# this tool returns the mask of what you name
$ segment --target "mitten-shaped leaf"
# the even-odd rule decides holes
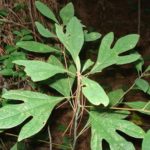
[[[69,22],[66,27],[66,33],[63,32],[64,28],[61,26],[56,24],[56,32],[59,39],[64,45],[71,55],[75,63],[77,62],[77,58],[82,47],[84,42],[84,35],[81,23],[80,22],[76,17],[73,17]]]
[[[107,141],[109,145],[111,150],[135,150],[135,149],[132,143],[124,139],[121,135],[116,132],[119,131],[123,132],[128,135],[135,138],[143,138],[145,134],[143,130],[138,126],[133,123],[123,119],[128,116],[128,113],[122,112],[101,112],[91,111],[90,114],[90,120],[92,133],[91,142],[91,149],[94,150],[106,150],[102,148],[102,141],[105,140]]]
[[[0,109],[0,129],[8,129],[17,126],[22,123],[28,118],[32,117],[21,129],[20,133],[19,134],[18,141],[20,141],[33,135],[39,132],[45,125],[50,115],[56,104],[57,104],[64,99],[62,97],[58,97],[50,96],[36,92],[27,91],[17,90],[13,90],[6,92],[2,97],[6,99],[18,101],[22,101],[24,103],[16,104],[12,104],[6,105],[1,108]]]

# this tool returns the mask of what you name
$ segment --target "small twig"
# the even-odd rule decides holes
[[[1,138],[0,137],[0,141],[3,147],[3,150],[8,150],[5,144]]]
[[[78,139],[79,137],[80,136],[86,131],[90,128],[90,126],[88,122],[79,133],[77,136]]]
[[[49,141],[49,150],[52,150],[52,139],[50,129],[49,125],[48,127],[48,131]]]
[[[12,9],[8,8],[9,11],[18,19],[21,24],[22,24],[22,21],[19,17]]]
[[[15,22],[11,20],[5,19],[0,19],[0,21],[6,23],[13,24],[17,26],[25,27],[25,25],[28,25],[32,23],[30,22],[24,23],[22,24]]]
[[[29,25],[33,23],[31,22],[24,23],[22,24],[18,23],[11,20],[10,20],[3,18],[4,19],[0,19],[0,21],[6,23],[11,24],[15,24],[13,25],[19,26],[23,28],[27,29],[36,37],[37,37],[39,41],[43,42],[43,40],[36,34],[37,33],[33,31],[26,27],[28,26],[25,25]]]
[[[126,108],[116,107],[112,107],[109,109],[117,110],[121,110],[132,111],[136,111],[141,112],[150,113],[150,110],[138,109],[130,108]]]
[[[119,105],[123,97],[129,92],[133,89],[136,84],[135,81],[138,79],[140,79],[145,75],[145,71],[136,79],[135,80],[133,84],[127,89],[121,97],[116,105],[116,106]]]
[[[15,86],[20,84],[26,81],[23,80],[22,80],[9,84],[5,84],[1,86],[0,85],[0,89],[7,88],[5,89],[9,89],[11,86]]]
[[[77,89],[75,101],[76,103],[76,108],[74,122],[74,126],[73,141],[73,150],[75,150],[78,137],[77,136],[78,122],[80,111],[80,103],[81,89],[81,76],[80,72],[77,72]]]
[[[71,147],[64,145],[55,143],[51,143],[53,145],[58,147],[62,146],[66,148],[71,149]],[[18,135],[10,133],[5,133],[5,135],[14,137],[18,138]],[[51,144],[50,143],[50,142],[44,140],[40,140],[40,139],[36,141],[47,144]],[[26,141],[29,142],[31,141]]]
[[[30,17],[32,24],[32,29],[35,36],[36,31],[35,33],[35,30],[34,19],[32,13],[32,4],[30,0],[28,3],[29,9],[28,7]],[[37,42],[36,36],[34,38]]]

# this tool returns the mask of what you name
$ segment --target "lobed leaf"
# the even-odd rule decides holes
[[[73,17],[69,22],[66,27],[66,33],[63,32],[63,30],[64,30],[62,26],[56,24],[56,33],[59,39],[64,45],[67,50],[68,50],[72,57],[75,63],[77,64],[77,61],[79,53],[84,43],[84,36],[82,26],[79,20],[75,17]]]
[[[143,138],[145,134],[142,128],[141,128],[133,123],[123,119],[126,117],[127,117],[127,113],[123,112],[119,111],[121,112],[101,112],[91,111],[90,114],[90,120],[92,133],[91,142],[91,149],[94,150],[102,150],[102,141],[105,140],[107,141],[110,147],[110,150],[135,150],[135,149],[132,143],[126,140],[119,134],[118,135],[117,131],[125,132],[124,133],[135,138]]]
[[[63,100],[63,97],[58,97],[50,96],[36,92],[27,91],[17,90],[6,91],[2,96],[2,98],[9,99],[11,102],[12,100],[19,101],[23,101],[23,103],[17,104],[12,104],[6,105],[1,108],[0,109],[0,129],[9,129],[19,125],[19,124],[23,123],[26,119],[31,118],[30,120],[23,125],[19,134],[18,141],[22,141],[22,140],[31,136],[32,136],[40,131],[45,125],[49,117],[49,116],[54,108],[59,102]]]
[[[116,64],[120,65],[121,64],[125,64],[130,63],[135,61],[141,57],[138,53],[136,53],[120,56],[121,54],[130,50],[134,48],[137,43],[139,39],[139,35],[135,34],[128,35],[121,38],[117,41],[113,47],[114,48],[111,48],[114,40],[114,35],[111,31],[111,33],[108,33],[102,40],[99,50],[97,60],[92,70],[91,69],[91,73],[101,72],[103,69],[109,66]]]

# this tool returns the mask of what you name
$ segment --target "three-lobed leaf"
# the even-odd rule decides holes
[[[92,80],[85,77],[82,77],[82,82],[83,88],[82,86],[82,91],[84,95],[90,103],[95,104],[93,105],[97,105],[104,104],[102,105],[107,106],[109,103],[109,99],[103,88],[96,82]]]
[[[99,50],[97,60],[94,66],[91,71],[91,73],[101,72],[103,69],[111,65],[118,64],[118,65],[123,64],[130,63],[135,61],[141,57],[138,53],[136,53],[120,56],[121,54],[130,50],[134,48],[137,43],[139,39],[139,35],[135,34],[128,35],[121,38],[117,41],[113,47],[114,48],[111,48],[114,40],[114,35],[111,31],[111,33],[108,33],[102,40]]]
[[[127,112],[111,112],[113,111],[103,112],[92,111],[88,113],[90,114],[90,120],[92,133],[91,140],[91,150],[106,150],[102,148],[102,141],[105,140],[108,142],[110,149],[111,150],[135,150],[135,149],[132,143],[128,141],[123,137],[119,134],[118,135],[117,131],[125,132],[124,133],[132,137],[137,138],[143,138],[145,134],[145,132],[140,127],[129,121],[123,119],[125,118],[129,115],[128,114]]]
[[[3,98],[8,99],[13,102],[12,100],[19,101],[23,101],[23,103],[17,104],[12,104],[6,105],[1,108],[0,109],[0,129],[8,129],[17,126],[22,123],[27,119],[31,117],[32,117],[29,121],[24,124],[19,134],[18,141],[20,141],[31,136],[32,136],[40,131],[45,125],[51,113],[55,106],[56,105],[61,101],[63,100],[63,97],[59,97],[49,96],[41,93],[28,91],[16,90],[10,90],[12,91],[5,92],[2,96]]]

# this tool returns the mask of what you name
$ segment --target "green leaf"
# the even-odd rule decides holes
[[[88,33],[88,31],[84,31],[85,41],[88,42],[98,40],[101,36],[101,34],[97,32],[92,32]]]
[[[139,89],[145,92],[146,93],[147,92],[149,88],[149,84],[146,80],[142,79],[137,79],[135,82]]]
[[[118,89],[113,91],[112,91],[108,93],[109,100],[110,102],[110,106],[115,106],[113,105],[119,104],[117,103],[122,101],[122,99],[121,99],[124,94],[124,91],[122,89]]]
[[[92,133],[91,142],[91,150],[106,150],[102,148],[102,141],[105,140],[107,141],[109,145],[111,150],[135,150],[135,149],[132,143],[128,141],[125,140],[121,135],[116,132],[119,131],[123,132],[128,135],[135,138],[143,138],[145,134],[144,131],[140,127],[129,121],[123,119],[127,117],[127,113],[123,112],[101,112],[91,111],[90,114],[90,120]]]
[[[17,50],[17,47],[13,45],[7,45],[6,44],[5,49],[7,53],[8,54],[9,54]]]
[[[35,4],[36,7],[41,14],[46,17],[54,21],[54,22],[58,23],[58,21],[55,16],[53,12],[51,12],[53,11],[49,9],[48,6],[43,3],[39,1],[36,1]]]
[[[146,72],[150,71],[150,65],[146,68]]]
[[[117,65],[121,65],[131,63],[137,60],[141,57],[140,54],[136,53],[132,53],[134,54],[130,54],[126,56],[119,56],[119,58],[118,58],[116,63]]]
[[[0,75],[7,76],[14,76],[18,74],[11,69],[6,69],[8,68],[1,70],[0,71]]]
[[[22,142],[18,142],[9,150],[26,150],[25,144]]]
[[[33,40],[33,36],[29,35],[27,35],[23,37],[22,36],[21,41],[28,41]]]
[[[142,143],[142,150],[149,150],[150,148],[150,131],[149,129],[144,137],[144,139]]]
[[[12,64],[13,61],[21,59],[24,60],[26,59],[26,57],[25,53],[21,52],[13,52],[15,53],[11,53],[9,56],[9,58],[4,61],[5,70],[6,69],[12,69],[14,66],[13,62]]]
[[[82,73],[83,72],[90,68],[94,63],[95,62],[91,61],[91,59],[87,59],[87,60],[84,65],[82,69]]]
[[[68,25],[67,24],[70,20],[73,16],[74,18],[74,7],[72,3],[71,2],[69,3],[64,7],[60,10],[60,16],[64,24],[64,25]]]
[[[50,96],[36,92],[27,91],[17,90],[12,90],[3,94],[2,97],[11,101],[13,100],[18,101],[23,101],[23,103],[17,104],[13,104],[5,105],[4,107],[0,108],[0,129],[8,129],[17,126],[22,123],[27,119],[31,117],[32,117],[29,121],[24,124],[19,134],[18,141],[22,141],[22,140],[31,136],[32,136],[40,131],[45,125],[51,113],[54,108],[59,102],[63,100],[63,98],[62,97],[58,97]]]
[[[45,53],[56,52],[60,52],[58,50],[48,45],[33,41],[20,41],[22,42],[17,42],[16,46],[17,45],[19,47],[24,49],[28,51],[40,53]]]
[[[111,47],[114,40],[114,34],[112,32],[108,34],[103,38],[100,46],[98,55],[97,60],[92,70],[91,69],[91,73],[101,72],[103,69],[109,66],[116,64],[125,64],[130,63],[135,61],[141,57],[139,54],[135,53],[122,56],[119,55],[130,50],[134,48],[139,39],[139,35],[135,34],[128,35],[123,37],[119,39],[113,47],[112,49]]]
[[[28,35],[32,33],[29,29],[22,29],[21,31],[22,35]]]
[[[79,53],[84,43],[84,36],[82,26],[79,20],[75,17],[73,17],[69,22],[66,27],[66,33],[63,32],[63,27],[56,24],[56,32],[59,39],[64,45],[71,55],[73,59],[77,66],[77,61]]]
[[[109,103],[109,99],[104,90],[98,83],[92,80],[85,77],[82,78],[82,82],[83,88],[82,86],[82,91],[84,95],[88,100],[91,103],[95,105],[97,105],[104,104],[102,105],[107,106]]]
[[[150,102],[137,101],[135,102],[126,102],[125,104],[132,108],[136,109],[141,113],[145,114],[150,115]]]
[[[56,57],[54,55],[50,55],[50,56],[47,61],[48,63],[53,65],[58,66],[63,68],[64,66],[60,60]]]
[[[135,67],[139,75],[140,72],[141,74],[142,72],[142,67],[144,64],[144,60],[141,56],[141,58],[135,62]]]
[[[18,60],[13,62],[16,64],[21,65],[25,67],[25,70],[24,71],[26,72],[28,76],[30,76],[32,80],[36,82],[36,81],[40,81],[45,80],[55,75],[56,74],[60,73],[64,73],[67,71],[64,68],[53,65],[50,64],[45,62],[40,61],[22,60]]]
[[[56,38],[56,36],[52,33],[39,22],[35,22],[35,24],[39,33],[41,33],[39,34],[43,36],[44,37],[49,38],[53,37],[51,38]]]
[[[70,95],[72,88],[75,78],[75,76],[61,75],[60,76],[56,76],[50,79],[50,83],[49,86],[56,90],[60,93],[66,97],[70,96]],[[49,62],[50,64],[55,65],[59,67],[62,67],[63,65],[56,57],[52,55],[51,57],[50,55]],[[75,73],[76,71],[75,67],[72,64],[69,68],[69,71]]]

